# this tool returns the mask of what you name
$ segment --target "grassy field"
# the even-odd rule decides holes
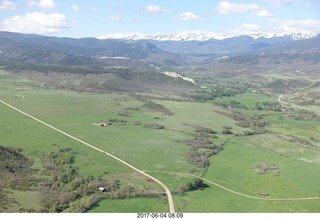
[[[193,178],[182,175],[165,173],[168,172],[201,174],[201,169],[188,162],[186,155],[191,149],[186,142],[195,138],[195,127],[206,127],[218,132],[216,139],[209,139],[215,144],[227,141],[222,151],[210,158],[210,165],[204,178],[243,194],[260,197],[257,193],[262,192],[270,194],[267,198],[295,198],[320,196],[319,184],[320,180],[320,151],[303,147],[287,137],[293,135],[308,140],[314,136],[313,144],[318,145],[316,138],[319,131],[319,123],[314,121],[297,121],[286,117],[284,113],[271,112],[262,118],[269,122],[265,134],[243,135],[247,131],[252,131],[252,129],[238,126],[236,121],[217,112],[225,110],[211,103],[201,103],[166,100],[162,97],[170,98],[170,94],[153,94],[142,99],[132,95],[115,93],[105,94],[84,93],[61,90],[47,89],[40,83],[22,79],[2,71],[0,71],[0,98],[18,108],[72,135],[114,155],[143,170],[162,181],[173,191],[178,191],[179,187]],[[122,186],[131,185],[137,190],[162,191],[158,184],[147,182],[146,178],[136,173],[114,160],[38,123],[23,115],[1,104],[0,145],[20,147],[25,155],[35,160],[34,167],[41,169],[43,165],[40,159],[42,155],[63,147],[71,147],[76,153],[75,165],[81,175],[91,175],[108,179],[119,179]],[[288,201],[255,200],[237,195],[207,183],[207,189],[173,195],[177,212],[319,212],[320,200]],[[168,212],[167,204],[159,198],[132,198],[121,200],[106,199],[100,202],[89,212]],[[255,102],[276,101],[276,98],[252,93],[227,98],[217,99],[215,103],[225,103],[236,100],[253,109]],[[276,164],[277,170],[269,170],[264,174],[257,174],[256,170],[266,163]],[[16,212],[25,204],[23,192],[11,194],[21,204],[9,210]],[[161,110],[148,107],[147,100],[162,106]],[[226,126],[231,127],[234,135],[227,135],[221,133]],[[113,120],[112,126],[101,127],[96,124]],[[264,112],[251,109],[247,114],[251,116]],[[30,194],[37,201],[37,193]],[[163,109],[169,110],[170,114],[164,113]],[[281,115],[288,119],[279,120]]]
[[[306,200],[302,201],[292,200],[266,200],[271,199],[313,197],[319,195],[320,191],[317,185],[319,181],[319,169],[317,164],[312,164],[287,157],[283,158],[278,155],[271,153],[262,152],[258,150],[241,145],[233,144],[227,145],[223,152],[212,159],[212,165],[205,177],[205,178],[238,192],[258,197],[264,197],[256,194],[260,192],[271,194],[264,200],[260,200],[244,197],[229,192],[209,183],[210,188],[203,191],[194,191],[182,196],[176,196],[175,201],[178,207],[177,211],[186,212],[192,212],[196,211],[203,212],[265,212],[284,212],[288,213],[303,212],[319,212],[319,200]],[[262,175],[258,175],[254,172],[258,162],[273,162],[279,165],[280,176],[274,176],[272,171]]]
[[[9,196],[10,197],[15,199],[17,203],[11,204],[13,205],[3,212],[17,212],[17,208],[19,212],[25,212],[25,209],[37,209],[40,203],[39,202],[39,196],[40,196],[39,192],[31,191],[25,191],[13,190]]]
[[[250,109],[256,109],[255,104],[255,103],[260,102],[260,103],[263,102],[267,101],[274,102],[276,101],[275,97],[263,95],[262,94],[250,93],[243,93],[245,94],[240,94],[232,97],[228,97],[218,98],[212,102],[220,104],[225,103],[229,103],[232,101],[237,101],[246,106]]]
[[[89,211],[89,213],[112,213],[117,212],[126,213],[147,212],[167,212],[167,208],[166,204],[163,203],[160,198],[131,198],[133,199],[115,200],[104,200],[102,201],[96,206]]]

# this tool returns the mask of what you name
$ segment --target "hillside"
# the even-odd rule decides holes
[[[320,63],[320,36],[312,38],[280,43],[276,45],[271,45],[253,50],[255,51],[247,52],[243,51],[242,54],[238,54],[234,53],[229,56],[221,56],[217,58],[213,58],[203,55],[207,58],[206,61],[211,69],[214,64],[215,68],[229,69],[227,68],[237,69],[253,67],[263,68],[269,70],[274,69],[272,70],[281,69],[290,69],[294,71],[303,67],[305,71],[314,70]],[[233,68],[232,66],[238,66]]]
[[[178,55],[166,52],[147,42],[143,42],[108,40],[101,40],[93,38],[86,38],[80,39],[49,37],[30,34],[23,34],[4,32],[0,32],[0,66],[5,66],[6,69],[29,78],[48,83],[57,87],[65,89],[72,89],[80,91],[88,91],[101,92],[110,91],[133,92],[149,91],[155,89],[175,90],[188,87],[194,85],[192,83],[177,79],[161,74],[160,68],[166,68],[183,64]]]
[[[123,42],[115,40],[101,40],[93,38],[84,38],[80,39],[64,38],[51,37],[29,34],[22,34],[6,32],[0,32],[0,41],[1,59],[4,61],[16,61],[24,63],[45,64],[72,65],[98,65],[102,66],[108,64],[104,59],[104,64],[100,63],[100,57],[124,57],[128,59],[151,61],[158,66],[172,64],[181,64],[181,61],[178,56],[167,52],[165,52],[150,44],[145,42]]]
[[[222,55],[239,55],[246,54],[258,51],[261,49],[279,45],[289,42],[292,42],[315,37],[315,36],[309,33],[289,32],[277,33],[259,32],[243,34],[239,34],[235,33],[231,34],[221,34],[213,32],[193,31],[185,31],[175,34],[162,34],[146,35],[135,33],[137,34],[115,34],[105,35],[100,38],[105,39],[119,39],[125,41],[131,40],[149,42],[155,45],[159,48],[165,51],[175,53],[186,55],[208,55],[211,57],[218,57]]]
[[[269,48],[261,52],[264,52],[272,54],[278,54],[282,53],[287,54],[316,53],[320,53],[320,34],[315,37],[308,39],[300,40],[289,42],[284,43],[276,46],[272,46]]]
[[[0,32],[0,49],[1,65],[12,71],[34,79],[53,84],[61,88],[82,91],[96,91],[100,92],[109,91],[134,92],[149,91],[153,89],[176,90],[195,87],[195,85],[180,78],[172,78],[159,73],[176,70],[186,76],[195,74],[202,75],[222,75],[227,77],[240,75],[244,73],[253,74],[258,71],[267,72],[271,69],[281,72],[303,71],[309,74],[314,74],[320,63],[320,36],[298,40],[288,35],[272,37],[266,37],[240,36],[221,39],[177,41],[153,40],[126,40],[85,38],[79,39],[51,37],[4,32]],[[200,65],[196,72],[191,70]],[[48,78],[43,74],[52,75]],[[62,72],[66,77],[61,77]],[[54,73],[60,73],[59,77]],[[77,79],[77,83],[71,82]],[[65,83],[65,78],[69,79]]]
[[[222,55],[239,55],[256,51],[262,48],[271,47],[269,46],[279,45],[286,42],[292,42],[292,38],[288,36],[282,37],[265,38],[265,37],[254,38],[251,36],[242,35],[244,36],[241,36],[223,39],[211,39],[203,41],[198,41],[194,40],[190,41],[183,41],[179,42],[173,41],[149,41],[154,44],[161,49],[170,52],[183,54],[204,55],[204,54],[209,55],[212,57],[218,57]]]

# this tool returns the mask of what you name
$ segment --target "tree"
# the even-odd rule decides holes
[[[225,134],[233,134],[231,130],[234,129],[232,127],[228,126],[223,126],[223,130],[222,133]]]
[[[207,187],[207,185],[203,183],[203,180],[198,178],[193,178],[191,181],[180,187],[180,190],[183,192],[192,191]]]

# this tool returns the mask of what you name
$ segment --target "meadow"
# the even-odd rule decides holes
[[[24,79],[1,70],[0,75],[0,99],[44,121],[49,124],[116,156],[157,178],[167,185],[173,193],[176,212],[319,212],[320,200],[261,200],[244,197],[222,189],[207,182],[208,188],[182,193],[179,188],[194,178],[183,174],[192,174],[226,187],[234,191],[247,195],[268,199],[319,197],[320,167],[320,151],[305,147],[299,142],[291,140],[293,135],[320,147],[317,137],[319,121],[299,121],[287,116],[287,112],[261,111],[254,109],[256,102],[277,101],[277,97],[248,93],[233,97],[225,97],[206,103],[199,103],[192,101],[177,101],[177,96],[166,93],[136,95],[121,93],[108,93],[102,94],[61,90],[45,86],[40,82]],[[75,151],[75,165],[80,175],[100,177],[106,180],[115,179],[120,180],[122,187],[131,186],[137,191],[164,192],[155,182],[148,181],[145,177],[109,157],[56,132],[1,104],[0,145],[21,148],[23,154],[34,160],[33,167],[42,170],[43,164],[41,157],[60,148],[69,147]],[[127,199],[104,199],[88,212],[168,212],[167,201],[157,197],[151,198],[138,197]],[[208,138],[211,144],[223,144],[223,150],[209,158],[209,166],[204,169],[189,162],[187,155],[191,149],[187,142],[197,137],[196,127],[209,128],[217,133],[215,138]],[[247,135],[248,131],[256,131],[251,127],[241,127],[234,119],[218,112],[227,110],[215,104],[228,103],[235,100],[248,107],[250,110],[234,109],[248,117],[265,113],[261,118],[269,123],[261,134]],[[25,192],[16,190],[11,195],[20,205],[11,207],[6,211],[15,212],[22,208],[37,208],[24,203]],[[266,163],[276,164],[276,169],[268,170],[262,174],[257,174],[256,170]],[[39,193],[27,193],[37,202]],[[97,125],[112,120],[112,125],[104,127]],[[225,127],[230,127],[233,134],[223,134]],[[257,193],[269,193],[266,197]],[[196,150],[202,156],[203,150]],[[286,119],[279,120],[280,115]]]

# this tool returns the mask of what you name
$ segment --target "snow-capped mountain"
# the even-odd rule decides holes
[[[257,32],[239,33],[235,32],[230,34],[210,32],[198,31],[184,31],[176,34],[161,34],[161,33],[150,35],[139,33],[131,33],[127,34],[123,33],[119,33],[104,35],[97,38],[104,39],[112,39],[135,40],[145,40],[168,41],[197,41],[218,40],[222,40],[242,36],[247,36],[251,37],[255,39],[262,38],[287,37],[291,37],[292,40],[307,39],[316,36],[310,32],[303,31],[298,33],[296,32],[284,32],[280,33],[262,32],[263,31]]]

